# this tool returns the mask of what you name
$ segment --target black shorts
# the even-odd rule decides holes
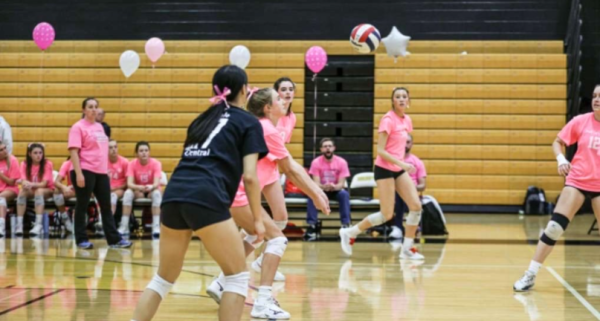
[[[374,168],[374,179],[377,180],[390,178],[397,179],[397,178],[405,173],[405,170],[401,170],[397,172],[391,171],[375,165]]]
[[[161,223],[172,229],[181,230],[190,229],[194,231],[205,227],[211,225],[227,220],[231,218],[229,211],[217,211],[192,203],[172,202],[161,205]]]
[[[598,197],[600,197],[600,192],[594,192],[581,189],[574,186],[568,185],[564,185],[567,187],[571,187],[576,189],[580,192],[586,197],[589,197],[590,199],[594,199]]]

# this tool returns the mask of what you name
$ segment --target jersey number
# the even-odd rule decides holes
[[[214,138],[222,129],[227,123],[230,120],[227,118],[220,118],[218,124],[213,130],[210,134],[206,141],[205,141],[201,147],[201,149],[207,149],[211,142]]]

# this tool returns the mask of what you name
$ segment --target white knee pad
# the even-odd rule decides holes
[[[27,203],[27,198],[24,196],[18,196],[17,199],[17,205],[26,205]]]
[[[35,195],[34,198],[34,202],[35,206],[44,206],[45,204],[44,197],[41,195]]]
[[[162,200],[162,195],[160,191],[159,190],[155,190],[151,192],[152,207],[160,207]]]
[[[4,197],[0,197],[0,207],[5,207],[6,209],[7,205],[7,202],[5,198]]]
[[[110,194],[111,200],[111,205],[117,205],[118,197],[116,193],[112,193]]]
[[[554,221],[550,220],[548,224],[544,231],[544,234],[549,238],[554,241],[558,241],[564,232],[565,231],[562,226],[558,223]]]
[[[170,283],[162,278],[157,274],[155,274],[155,275],[151,281],[148,285],[147,288],[152,290],[159,294],[163,300],[171,289],[173,285],[174,284]]]
[[[375,226],[380,225],[386,222],[384,215],[380,212],[378,212],[376,213],[370,214],[367,218],[372,225]]]
[[[414,226],[419,225],[421,217],[422,211],[410,211],[408,215],[406,220],[406,224],[410,226]]]
[[[266,246],[265,253],[267,253],[282,257],[286,249],[288,242],[287,238],[285,237],[278,237],[268,241]]]
[[[123,205],[126,206],[132,206],[133,204],[134,194],[132,190],[129,189],[125,191],[123,198]]]
[[[54,194],[53,197],[54,202],[56,206],[62,206],[66,203],[65,202],[63,194]]]
[[[225,276],[224,292],[230,292],[238,294],[244,297],[247,297],[248,287],[249,287],[250,273],[246,271],[247,272],[243,272],[233,275]]]
[[[288,220],[285,220],[281,221],[274,221],[275,225],[281,230],[284,230],[287,226],[287,224]]]

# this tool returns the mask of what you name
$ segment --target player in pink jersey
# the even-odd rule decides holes
[[[9,153],[7,144],[1,141],[0,142],[0,238],[3,238],[5,234],[5,219],[7,211],[7,203],[13,201],[17,196],[19,192],[18,184],[17,184],[21,177],[18,159]]]
[[[285,143],[290,143],[293,131],[296,124],[296,115],[291,110],[295,92],[295,84],[289,77],[282,77],[275,82],[273,87],[277,92],[282,100],[285,109],[285,113],[277,122],[276,128],[283,136]],[[278,181],[263,187],[263,194],[270,208],[276,225],[283,231],[287,225],[288,217],[287,209],[285,205],[284,196],[281,192],[281,187]],[[252,269],[259,273],[261,272],[262,261],[264,257],[264,253],[261,254],[251,265]],[[285,281],[285,275],[277,270],[275,277],[275,281]]]
[[[60,218],[68,232],[73,232],[73,228],[71,220],[66,211],[65,204],[65,199],[75,198],[75,192],[74,188],[70,179],[70,172],[72,169],[72,163],[69,156],[66,161],[62,164],[57,176],[54,181],[54,185],[55,185],[53,198],[56,206],[60,214]],[[65,177],[67,181],[66,185],[62,184]]]
[[[53,166],[51,161],[45,159],[44,145],[37,143],[28,144],[26,161],[22,162],[21,167],[21,189],[17,198],[17,223],[15,229],[15,236],[23,236],[23,218],[26,208],[27,198],[34,198],[36,218],[34,226],[30,231],[30,236],[41,236],[43,233],[42,223],[45,205],[45,199],[51,197],[54,186],[53,181]]]
[[[162,165],[159,161],[150,157],[150,147],[148,142],[141,141],[136,144],[136,149],[137,158],[129,163],[126,176],[128,188],[123,195],[123,213],[119,230],[120,235],[129,235],[129,220],[132,210],[133,201],[140,198],[150,198],[152,202],[151,207],[153,219],[152,232],[152,236],[156,238],[160,237],[160,207],[162,199],[162,192],[159,187],[162,169]]]
[[[258,117],[263,128],[264,137],[270,153],[257,163],[257,170],[261,189],[278,181],[278,167],[313,200],[318,208],[329,215],[329,206],[328,199],[318,186],[312,181],[303,168],[292,159],[285,146],[283,137],[276,127],[277,122],[286,112],[279,96],[272,88],[265,88],[258,91],[251,96],[247,106],[248,111]],[[275,274],[281,258],[287,246],[287,238],[262,207],[263,221],[265,227],[266,249],[261,271],[261,279],[257,298],[251,313],[252,318],[289,319],[289,313],[281,309],[273,298],[271,292]],[[247,256],[255,250],[254,221],[243,184],[240,185],[230,211],[236,223],[244,229],[247,234],[244,244]],[[221,285],[225,281],[222,273],[207,289],[207,293],[219,303],[221,292]],[[278,191],[283,194],[281,187]]]
[[[108,172],[110,180],[111,194],[111,208],[113,215],[115,214],[118,200],[123,196],[127,187],[127,171],[129,162],[126,158],[119,155],[117,140],[111,139],[109,143],[109,155]]]
[[[397,192],[407,204],[409,209],[406,225],[406,233],[399,259],[421,260],[425,258],[413,248],[414,239],[420,220],[422,208],[419,196],[409,175],[415,172],[415,167],[404,161],[405,151],[408,134],[413,130],[412,122],[406,111],[409,107],[410,99],[408,90],[404,88],[395,88],[392,92],[392,110],[385,114],[380,122],[378,131],[379,135],[374,173],[379,193],[380,205],[380,212],[369,215],[358,224],[352,227],[340,229],[342,250],[348,255],[352,255],[352,246],[356,237],[368,228],[382,224],[391,219],[394,213],[395,193]]]
[[[566,182],[552,216],[537,245],[536,251],[528,269],[522,277],[513,284],[514,291],[527,291],[533,287],[537,273],[559,239],[587,197],[591,199],[592,205],[596,218],[600,221],[600,85],[597,85],[593,91],[592,112],[577,116],[568,122],[559,133],[552,146],[558,163],[558,173],[562,176],[566,176]],[[577,150],[571,162],[567,160],[563,154],[563,149],[577,143]]]

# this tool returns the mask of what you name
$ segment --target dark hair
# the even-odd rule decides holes
[[[221,101],[212,106],[206,111],[197,117],[188,127],[186,140],[184,143],[184,147],[196,144],[202,144],[217,125],[220,119],[227,108],[227,105]],[[225,65],[218,69],[215,73],[212,81],[213,91],[216,95],[214,88],[216,86],[219,90],[223,91],[225,87],[231,90],[230,94],[226,98],[228,102],[236,98],[242,90],[248,83],[248,79],[245,71],[234,65]]]
[[[392,109],[395,109],[393,102],[394,96],[396,91],[402,90],[406,91],[407,94],[410,98],[410,95],[409,90],[404,87],[397,87],[393,89],[391,97],[392,103]]]
[[[327,137],[320,139],[320,147],[322,147],[325,142],[331,142],[335,147],[335,143],[333,139],[328,137]]]
[[[150,151],[150,146],[148,142],[146,141],[140,141],[136,143],[135,149],[135,153],[137,154],[139,150],[139,147],[143,146],[147,146]]]
[[[27,149],[26,160],[26,178],[27,180],[32,181],[31,173],[31,169],[33,165],[33,160],[30,155],[30,154],[35,148],[39,148],[42,150],[43,154],[42,158],[40,162],[38,174],[38,180],[41,182],[44,175],[46,162],[45,155],[45,150],[43,145],[38,143],[30,143]]]
[[[294,82],[288,77],[280,77],[274,84],[273,88],[278,92],[282,82],[291,82],[294,89],[294,91],[296,87]],[[287,112],[287,114],[288,116],[291,112],[292,103],[291,102]]]
[[[260,117],[265,117],[264,108],[265,105],[273,103],[272,98],[273,88],[263,88],[254,93],[251,97],[247,104],[247,110],[251,113],[257,117],[262,118]]]
[[[82,103],[82,109],[85,109],[86,106],[89,101],[92,100],[96,101],[98,104],[99,106],[99,103],[97,99],[93,97],[89,97],[85,99],[84,99]]]

